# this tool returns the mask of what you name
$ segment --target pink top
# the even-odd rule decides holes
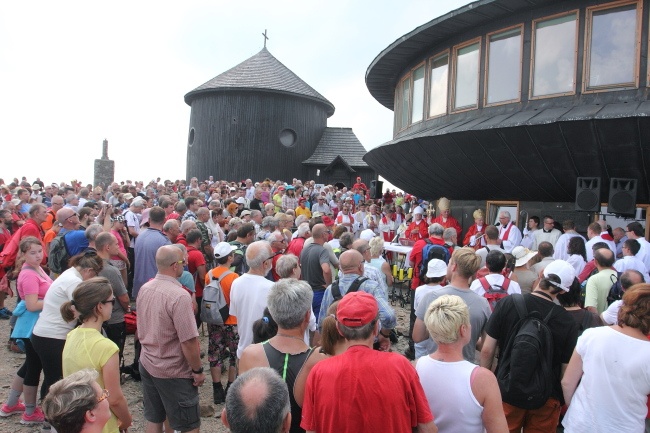
[[[155,278],[144,284],[137,295],[137,334],[142,346],[140,361],[149,374],[157,378],[191,378],[191,369],[181,349],[181,343],[199,336],[192,308],[192,301],[188,292],[184,290],[177,280],[169,276],[157,274]],[[196,350],[198,355],[200,349],[197,343]]]
[[[126,252],[123,240],[121,235],[118,231],[114,230],[111,230],[111,233],[116,237],[120,251],[126,256]],[[116,256],[112,256],[110,260],[121,260],[120,257]]]
[[[39,299],[43,299],[53,280],[41,269],[42,274],[29,265],[25,263],[22,267],[17,280],[17,289],[21,298],[24,299],[26,295],[37,294]]]

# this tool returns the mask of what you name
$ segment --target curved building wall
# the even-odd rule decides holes
[[[294,177],[303,178],[305,169],[301,163],[312,155],[326,126],[327,106],[306,99],[277,93],[261,92],[230,91],[226,92],[217,92],[199,97],[192,101],[187,152],[187,178],[195,176],[202,180],[212,175],[217,179],[262,179],[267,178],[289,180]]]
[[[637,203],[650,203],[650,179],[648,172],[650,157],[650,105],[648,101],[648,27],[650,12],[650,1],[568,1],[534,0],[531,7],[514,13],[506,14],[508,0],[478,1],[432,26],[424,25],[397,42],[376,59],[366,76],[369,89],[387,107],[385,88],[394,90],[394,139],[369,151],[363,159],[390,182],[422,197],[433,198],[444,196],[459,199],[553,201],[572,202],[575,198],[577,177],[602,177],[602,197],[606,202],[610,178],[638,179]],[[434,44],[426,37],[437,33],[448,35]],[[472,19],[482,20],[480,25],[467,25]]]

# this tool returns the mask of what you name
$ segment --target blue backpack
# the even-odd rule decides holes
[[[450,255],[449,250],[446,246],[435,244],[427,237],[425,240],[426,245],[424,247],[422,251],[422,261],[419,267],[419,275],[422,276],[426,274],[429,261],[433,259],[438,259],[443,261],[447,264],[449,263]]]

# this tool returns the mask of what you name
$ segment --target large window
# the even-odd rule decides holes
[[[435,57],[431,61],[430,84],[429,107],[429,117],[445,114],[447,110],[448,84],[448,70],[449,56],[446,52],[445,54]]]
[[[585,90],[592,90],[604,87],[629,87],[636,86],[638,74],[637,69],[637,57],[638,59],[640,13],[637,9],[640,3],[635,2],[612,8],[587,8],[587,31],[585,57]]]
[[[479,72],[480,50],[480,40],[464,46],[454,48],[455,58],[454,97],[453,106],[455,110],[474,108],[478,106],[478,88]]]
[[[577,13],[573,12],[559,17],[533,22],[533,58],[532,62],[533,68],[531,88],[531,97],[562,94],[571,94],[575,92],[575,84],[577,53],[577,30],[578,26]]]
[[[517,28],[508,30],[488,36],[488,58],[486,72],[487,78],[486,95],[485,99],[486,105],[514,101],[518,100],[520,96],[521,80],[522,27]]]
[[[410,75],[403,80],[402,85],[401,94],[402,98],[401,103],[401,129],[407,127],[409,123],[409,111],[410,107],[409,103],[410,91]]]
[[[425,88],[425,66],[423,65],[413,71],[412,78],[413,76],[413,93],[412,104],[411,123],[415,123],[423,120]]]

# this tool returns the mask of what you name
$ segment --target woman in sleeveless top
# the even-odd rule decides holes
[[[440,433],[481,433],[485,430],[489,433],[508,433],[508,428],[502,405],[501,396],[495,376],[488,370],[463,360],[462,348],[470,341],[471,331],[468,307],[460,297],[453,295],[444,295],[431,303],[426,312],[424,320],[431,337],[439,347],[431,355],[419,358],[416,368],[431,410],[435,417],[434,421]]]
[[[289,391],[292,415],[290,432],[305,432],[300,427],[302,406],[305,385],[307,377],[313,366],[319,361],[328,356],[310,347],[304,342],[304,334],[309,324],[313,294],[310,286],[306,282],[291,278],[280,280],[273,285],[268,296],[268,308],[278,327],[276,335],[265,342],[248,346],[244,351],[240,360],[239,369],[240,374],[256,367],[270,367],[276,370],[287,384]]]

